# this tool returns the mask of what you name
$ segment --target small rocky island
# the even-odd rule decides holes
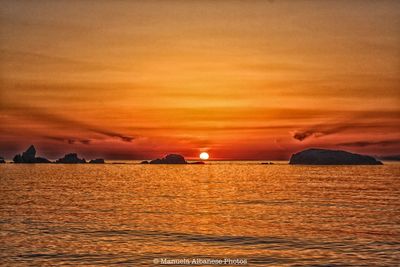
[[[17,154],[13,159],[14,163],[62,163],[67,164],[86,163],[86,159],[80,159],[76,153],[71,153],[67,154],[62,158],[59,159],[54,162],[42,157],[36,157],[36,150],[35,148],[32,144],[26,151],[21,154]],[[90,163],[97,164],[101,163],[105,163],[104,159],[98,158],[99,159],[90,160],[89,164]],[[1,159],[0,162],[1,164]]]
[[[142,161],[141,164],[204,164],[204,162],[197,162],[191,163],[187,162],[183,156],[178,154],[170,154],[160,159],[160,158],[149,161]]]
[[[80,159],[77,154],[78,153],[69,153],[70,154],[66,154],[64,157],[57,160],[56,161],[55,163],[74,164],[72,163],[86,163],[86,160],[84,159]]]
[[[45,158],[41,157],[36,157],[36,150],[34,146],[32,144],[26,151],[21,154],[17,154],[13,159],[14,163],[51,163],[51,161]]]
[[[89,161],[89,163],[94,164],[104,164],[105,162],[105,160],[101,158],[97,158],[99,159],[93,159]]]
[[[290,159],[289,164],[296,165],[381,165],[383,163],[370,156],[363,155],[351,153],[346,151],[311,148],[292,155]]]

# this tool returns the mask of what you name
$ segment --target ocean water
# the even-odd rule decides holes
[[[266,165],[246,162],[214,163],[205,165],[151,165],[129,164],[81,165],[28,165],[4,164],[0,166],[0,264],[7,266],[84,266],[161,266],[168,260],[199,260],[238,259],[250,266],[400,266],[400,164],[388,164],[381,166],[292,166],[284,164]]]

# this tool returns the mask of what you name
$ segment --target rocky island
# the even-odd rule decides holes
[[[57,160],[56,161],[55,163],[74,164],[72,163],[86,163],[86,161],[87,160],[78,158],[78,157],[77,153],[68,153],[70,154],[66,154],[64,157]]]
[[[99,159],[94,159],[89,161],[89,163],[94,164],[104,164],[105,162],[105,160],[101,158],[97,158]]]
[[[13,158],[14,163],[63,163],[67,164],[86,163],[86,159],[80,159],[77,154],[78,153],[71,153],[67,154],[62,158],[59,159],[54,162],[42,157],[36,157],[36,150],[35,148],[32,144],[26,151],[21,154],[23,155],[19,154],[15,155],[14,160]],[[105,163],[104,159],[98,158],[99,159],[94,159],[89,162],[90,163],[96,164]],[[1,160],[0,158],[0,163],[2,163]]]
[[[41,157],[36,157],[36,150],[34,146],[32,144],[26,151],[21,154],[17,154],[13,159],[14,163],[51,163],[51,161],[45,158]]]
[[[290,159],[289,164],[296,165],[381,165],[383,163],[370,156],[357,154],[339,150],[331,150],[325,149],[311,148],[292,155]]]
[[[149,161],[151,162],[145,161],[143,161],[142,164],[147,164],[145,163],[152,164],[187,164],[187,162],[183,156],[178,154],[169,154],[163,158],[159,158]]]
[[[159,158],[149,161],[142,161],[141,164],[206,164],[203,162],[197,162],[191,163],[187,162],[183,156],[178,154],[169,154],[163,158]]]

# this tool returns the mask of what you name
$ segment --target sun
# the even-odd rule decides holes
[[[202,152],[202,154],[201,152],[199,156],[201,160],[205,160],[209,159],[209,154],[206,152]]]

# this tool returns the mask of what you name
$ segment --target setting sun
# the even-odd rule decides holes
[[[202,154],[201,152],[199,156],[201,160],[205,160],[209,159],[209,154],[206,152],[202,152]]]

